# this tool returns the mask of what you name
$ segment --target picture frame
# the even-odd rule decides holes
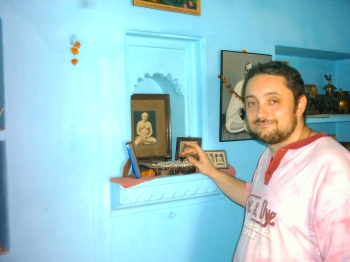
[[[171,124],[170,101],[169,94],[133,94],[131,97],[131,134],[134,145],[136,155],[138,159],[148,160],[164,158],[164,156],[172,156],[171,135]]]
[[[204,150],[204,151],[212,163],[216,168],[225,169],[229,167],[228,164],[226,152],[226,150]]]
[[[340,142],[340,144],[344,146],[349,152],[350,150],[350,142]]]
[[[221,142],[256,139],[254,135],[248,131],[247,123],[245,121],[244,98],[241,97],[242,93],[242,86],[246,72],[254,65],[258,63],[264,63],[272,61],[272,55],[266,54],[259,54],[253,53],[222,50],[221,53],[221,71],[219,75],[220,81],[220,96],[219,137],[219,141]]]
[[[198,137],[177,137],[176,150],[175,160],[181,159],[180,158],[180,153],[184,151],[185,147],[186,149],[185,143],[195,143],[201,146],[202,140],[202,138]]]
[[[318,94],[318,90],[316,85],[314,84],[304,84],[305,94],[307,98],[307,106],[305,111],[305,115],[315,115],[320,114],[320,112],[317,105],[314,100],[315,98]]]
[[[142,175],[141,170],[139,165],[138,160],[136,156],[135,149],[132,141],[128,141],[127,143],[126,141],[126,146],[129,157],[133,172],[136,178],[140,178]]]
[[[174,12],[176,12],[193,15],[200,16],[201,14],[201,0],[133,0],[133,2],[134,6],[138,6],[156,9]]]
[[[313,98],[318,95],[318,90],[316,85],[314,84],[304,84],[305,94],[307,94],[312,98]]]

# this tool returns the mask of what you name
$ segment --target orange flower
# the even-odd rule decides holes
[[[76,41],[74,45],[74,47],[79,48],[81,47],[81,43],[78,41]]]
[[[78,55],[79,53],[79,49],[75,47],[73,47],[72,46],[71,51],[74,55]]]
[[[71,60],[71,63],[75,66],[79,61],[79,60],[74,58],[74,59]]]

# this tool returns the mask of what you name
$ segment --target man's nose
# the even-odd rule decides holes
[[[266,119],[268,117],[269,113],[268,107],[267,107],[263,105],[259,104],[257,110],[257,118],[262,119]]]

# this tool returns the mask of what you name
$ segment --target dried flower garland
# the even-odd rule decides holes
[[[72,48],[70,49],[73,55],[78,55],[79,53],[79,48],[81,47],[81,43],[78,41],[74,41],[72,44]],[[75,66],[79,61],[78,59],[74,58],[71,61],[71,63]]]
[[[235,95],[236,98],[243,102],[244,102],[244,100],[237,92],[236,93],[232,87],[232,86],[229,82],[228,84],[227,78],[220,74],[219,73],[218,78],[221,78],[221,80],[224,84],[225,82],[226,88],[230,89],[227,91],[229,92],[234,95]]]

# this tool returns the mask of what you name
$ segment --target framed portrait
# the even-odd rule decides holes
[[[242,88],[246,72],[253,66],[258,63],[264,63],[272,61],[272,56],[265,54],[257,54],[244,52],[240,52],[221,50],[221,71],[219,75],[220,81],[220,109],[219,126],[220,130],[219,135],[219,139],[221,142],[251,139],[255,139],[254,135],[249,132],[245,118],[244,100],[242,96]]]
[[[306,84],[304,85],[305,91],[305,93],[309,95],[309,96],[313,98],[318,95],[318,90],[316,85],[314,84]]]
[[[305,111],[305,114],[308,115],[315,115],[320,114],[319,106],[318,106],[316,101],[315,99],[318,94],[318,90],[316,85],[314,84],[304,84],[305,94],[307,98],[307,107]]]
[[[203,150],[216,168],[228,168],[228,163],[227,159],[226,150]]]
[[[342,144],[349,152],[350,150],[350,142],[340,142],[340,144]]]
[[[176,153],[175,160],[178,160],[180,156],[180,153],[184,151],[187,147],[186,147],[185,143],[196,143],[200,146],[201,146],[202,138],[196,137],[177,137],[176,149]]]
[[[133,2],[135,6],[139,6],[157,9],[175,12],[178,12],[187,14],[200,16],[201,14],[201,0],[133,0]]]
[[[150,160],[153,159],[164,158],[164,156],[171,156],[171,130],[170,107],[170,99],[168,94],[135,94],[131,96],[131,121],[132,139],[136,155],[138,159]]]

